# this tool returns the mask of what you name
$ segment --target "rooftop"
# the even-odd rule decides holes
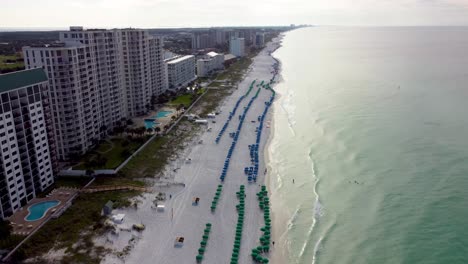
[[[236,57],[235,55],[231,54],[225,54],[224,59],[226,61],[233,59],[237,58]]]
[[[205,55],[212,57],[214,57],[221,54],[211,51],[213,52],[209,52]]]
[[[171,58],[166,60],[165,62],[169,64],[174,64],[188,59],[194,57],[194,55],[186,55],[184,56]]]
[[[42,68],[36,68],[34,69],[24,70],[0,75],[0,93],[6,92],[20,88],[33,85],[40,83],[47,82],[48,80],[46,74]]]

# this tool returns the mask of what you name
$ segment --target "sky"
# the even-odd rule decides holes
[[[228,1],[222,0],[0,0],[0,28],[17,27],[61,27],[65,28],[71,25],[78,25],[86,27],[102,27],[106,28],[123,27],[157,28],[166,27],[187,27],[280,25],[299,24],[328,25],[373,26],[462,25],[468,26],[468,0],[232,0]]]

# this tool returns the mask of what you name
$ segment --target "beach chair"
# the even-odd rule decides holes
[[[174,244],[174,247],[182,247],[184,242],[184,237],[176,237]]]

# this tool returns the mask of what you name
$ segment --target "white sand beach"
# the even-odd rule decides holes
[[[130,208],[113,211],[125,214],[123,229],[114,234],[110,233],[98,239],[98,244],[103,245],[115,253],[106,256],[102,263],[136,263],[140,264],[153,263],[195,263],[206,223],[212,223],[212,228],[202,263],[210,264],[229,263],[233,248],[237,219],[236,205],[239,201],[236,194],[241,184],[245,185],[245,214],[239,258],[239,263],[253,263],[250,253],[253,248],[258,246],[261,233],[260,228],[264,225],[263,214],[259,207],[256,195],[268,174],[264,174],[265,167],[264,152],[271,128],[272,109],[266,114],[259,150],[259,172],[257,183],[249,184],[243,169],[251,165],[248,146],[255,143],[256,137],[255,131],[259,124],[257,119],[264,111],[266,102],[270,99],[272,92],[263,88],[247,113],[238,141],[232,156],[230,165],[223,185],[223,189],[215,212],[209,210],[217,187],[221,182],[219,178],[232,140],[228,133],[235,132],[239,122],[238,116],[242,114],[244,108],[255,94],[257,86],[241,103],[219,143],[215,144],[215,139],[240,96],[244,95],[254,80],[267,82],[273,77],[275,60],[269,54],[281,44],[278,37],[256,56],[248,72],[235,91],[223,103],[219,108],[220,114],[215,117],[215,123],[210,122],[197,140],[203,140],[202,144],[194,144],[183,153],[182,158],[169,165],[165,176],[154,187],[155,192],[138,197],[138,209]],[[153,201],[158,192],[165,192],[167,200],[163,202],[165,209],[161,213],[154,208]],[[142,232],[124,230],[140,222],[147,228]],[[181,236],[185,239],[182,247],[174,247],[175,238]],[[200,197],[199,205],[192,205],[193,197]],[[272,229],[272,241],[275,241],[277,227]],[[273,245],[268,257],[276,253]],[[277,255],[274,259],[283,259]],[[121,251],[126,252],[118,256]]]

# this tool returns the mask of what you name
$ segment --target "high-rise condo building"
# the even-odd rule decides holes
[[[241,57],[245,56],[245,40],[244,38],[240,38],[232,37],[230,40],[230,53],[236,56],[237,57]]]
[[[255,37],[254,46],[258,48],[261,48],[265,46],[265,34],[262,32],[257,32],[255,35]]]
[[[109,30],[93,29],[85,30],[81,27],[71,27],[70,31],[60,32],[60,43],[23,48],[24,59],[27,69],[42,67],[48,75],[56,140],[59,160],[68,160],[71,156],[82,154],[104,137],[114,127],[121,121],[129,117],[143,114],[146,112],[152,96],[164,93],[162,49],[162,41],[158,38],[151,37],[145,30],[133,29],[115,29]]]
[[[31,69],[0,75],[0,197],[0,218],[8,217],[27,203],[52,184],[54,180],[53,175],[56,164],[52,123],[48,123],[51,119],[48,98],[48,78],[42,69]]]

